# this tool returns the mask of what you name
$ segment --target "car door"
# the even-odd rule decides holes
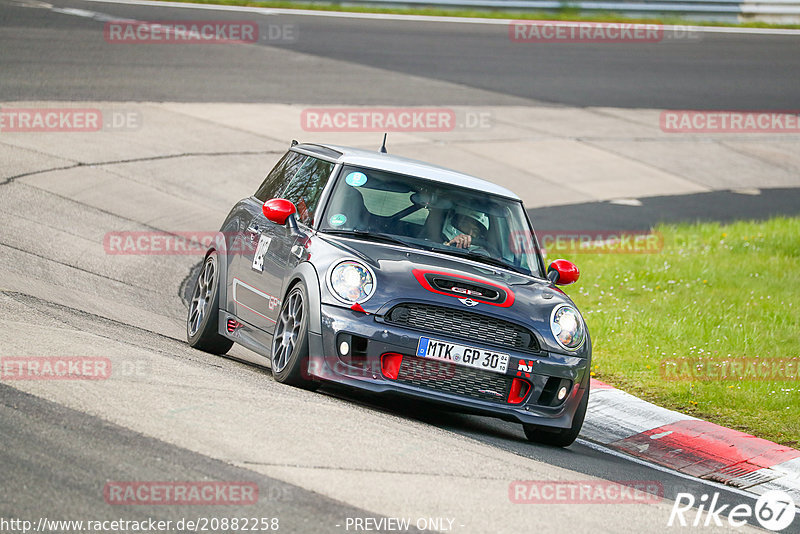
[[[240,319],[269,333],[273,331],[280,308],[285,279],[299,260],[303,237],[291,231],[284,225],[278,225],[266,219],[262,211],[263,202],[272,198],[284,198],[294,203],[297,208],[297,220],[301,233],[309,233],[320,196],[334,168],[334,163],[291,151],[276,167],[275,184],[261,188],[247,203],[248,220],[243,221],[243,239],[251,245],[243,248],[235,268],[231,286],[236,313]]]
[[[229,262],[229,308],[240,320],[270,333],[274,324],[280,288],[279,277],[273,276],[276,266],[281,265],[277,248],[272,248],[271,240],[276,229],[269,225],[262,211],[263,201],[277,197],[288,186],[305,160],[308,156],[289,150],[269,173],[254,195],[242,202],[236,238],[235,251]]]

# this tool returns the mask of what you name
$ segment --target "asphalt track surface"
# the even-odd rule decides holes
[[[0,17],[3,46],[0,50],[0,99],[7,100],[78,100],[224,102],[295,102],[309,104],[501,105],[516,102],[559,105],[681,109],[800,110],[800,35],[769,35],[702,33],[671,37],[667,35],[661,42],[544,44],[511,42],[507,25],[394,21],[195,10],[61,0],[52,3],[58,7],[95,11],[111,17],[144,20],[251,20],[262,28],[260,45],[271,50],[264,54],[249,46],[111,46],[102,39],[102,21],[51,11],[36,0],[3,0],[0,4]],[[363,75],[363,66],[406,75],[401,86],[383,84]],[[268,26],[294,25],[291,41],[269,40]],[[439,80],[478,91],[460,94],[451,90],[431,90],[424,80]],[[320,58],[337,62],[334,68],[319,63]]]
[[[327,387],[314,395],[276,384],[263,368],[190,350],[180,334],[181,300],[193,262],[173,257],[156,267],[146,259],[119,266],[96,262],[69,243],[82,240],[93,225],[116,224],[126,218],[112,207],[97,210],[20,180],[0,185],[3,207],[1,307],[4,354],[104,350],[123,361],[144,361],[148,372],[102,386],[49,387],[29,385],[35,396],[8,385],[0,384],[0,517],[83,519],[251,515],[281,518],[281,532],[341,532],[346,517],[379,517],[374,508],[391,509],[378,481],[414,494],[461,477],[506,487],[513,478],[484,472],[481,462],[514,464],[518,479],[559,479],[654,480],[662,483],[666,500],[683,491],[698,495],[719,491],[721,504],[753,504],[754,499],[732,489],[681,476],[613,454],[581,441],[564,450],[529,444],[519,426],[487,418],[457,414],[414,403],[401,404]],[[268,64],[250,47],[173,47],[165,50],[130,47],[111,51],[98,32],[103,22],[27,3],[0,1],[0,100],[105,100],[421,104],[493,104],[529,102],[588,105],[760,109],[797,107],[798,37],[707,35],[701,43],[671,43],[652,49],[628,46],[537,49],[509,43],[503,29],[272,16],[269,20],[299,25],[303,38],[285,48],[304,55],[273,53]],[[259,484],[261,498],[255,508],[112,507],[103,501],[102,490],[108,480],[247,480]],[[471,503],[497,532],[574,532],[574,522],[596,521],[596,531],[662,531],[665,510],[641,509],[654,518],[637,516],[636,508],[530,509],[528,523],[511,524],[492,510],[508,499],[501,490],[489,501]],[[69,1],[56,4],[139,19],[226,18],[230,15]],[[334,487],[339,471],[343,480],[363,478],[384,501],[364,509],[351,502],[352,487]],[[363,82],[358,64],[407,75],[408,86]],[[474,89],[457,95],[429,90],[427,79],[444,80]],[[340,60],[333,72],[307,72],[315,56]],[[42,219],[17,211],[26,204],[42,208]],[[455,532],[488,531],[465,520]],[[8,289],[27,277],[31,279],[29,292]],[[43,227],[60,236],[50,242],[37,232]],[[426,455],[440,454],[441,461],[429,465]]]
[[[98,489],[103,489],[109,479],[116,480],[216,480],[247,481],[258,485],[261,498],[255,508],[245,505],[225,507],[229,517],[277,517],[285,519],[280,531],[304,532],[309,530],[311,521],[333,526],[341,521],[340,517],[365,515],[363,511],[292,485],[150,438],[104,421],[21,392],[0,384],[0,420],[4,489],[4,501],[0,512],[4,518],[33,516],[53,519],[82,517],[108,521],[124,518],[131,521],[145,521],[152,517],[176,523],[183,517],[215,516],[212,507],[147,505],[128,508],[123,514],[108,503],[98,504]],[[31,490],[23,491],[15,484],[22,480]]]
[[[607,202],[580,203],[563,206],[537,208],[528,210],[535,228],[542,229],[556,229],[570,231],[598,228],[609,230],[646,231],[659,224],[670,224],[700,222],[713,222],[728,223],[740,220],[763,220],[780,216],[795,216],[800,213],[800,188],[779,188],[743,192],[727,191],[642,198],[638,200],[638,205],[624,205]]]

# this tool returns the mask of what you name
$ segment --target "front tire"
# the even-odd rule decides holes
[[[280,312],[273,336],[271,364],[272,373],[276,381],[282,383],[310,390],[317,389],[319,383],[303,377],[305,368],[308,364],[309,349],[308,338],[308,314],[309,310],[307,292],[302,282],[292,288],[285,299]]]
[[[549,431],[535,425],[529,424],[523,424],[523,429],[528,440],[533,442],[560,447],[566,447],[570,445],[577,439],[583,424],[588,406],[589,391],[587,383],[587,390],[583,397],[573,418],[572,424],[570,428],[556,431]]]
[[[233,345],[232,341],[218,333],[219,311],[219,273],[217,253],[213,250],[205,260],[196,281],[189,307],[187,318],[187,341],[191,347],[214,354],[221,355],[227,353]]]

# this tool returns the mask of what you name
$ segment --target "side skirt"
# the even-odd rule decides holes
[[[244,359],[249,362],[262,366],[269,367],[271,353],[272,335],[269,334],[249,324],[242,321],[236,316],[224,310],[220,310],[218,330],[220,334],[258,354],[249,354]],[[242,359],[240,356],[236,359]]]

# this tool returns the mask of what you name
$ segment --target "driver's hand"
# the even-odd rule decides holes
[[[446,245],[455,246],[459,248],[463,248],[465,249],[470,247],[472,240],[472,236],[465,234],[461,234],[446,243]]]

